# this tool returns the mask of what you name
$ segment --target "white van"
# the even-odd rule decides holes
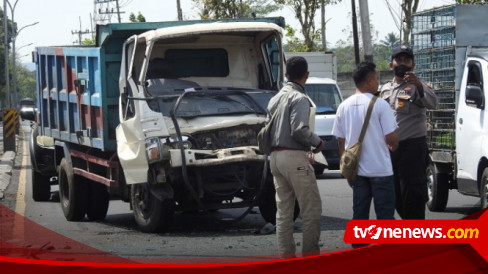
[[[324,150],[322,152],[327,162],[329,170],[338,170],[340,157],[339,153],[338,144],[336,137],[332,135],[332,128],[338,106],[343,100],[343,98],[339,88],[335,80],[328,78],[309,77],[306,83],[305,88],[306,93],[316,105],[315,124],[314,130],[326,143]],[[325,166],[319,165],[313,165],[317,174],[322,174]]]

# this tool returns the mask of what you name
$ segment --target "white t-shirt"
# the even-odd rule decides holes
[[[393,175],[393,172],[390,157],[390,153],[386,143],[385,136],[395,131],[397,124],[392,109],[385,100],[378,98],[374,105],[367,130],[364,137],[360,159],[358,175],[366,177],[381,177]],[[339,138],[345,138],[345,148],[348,148],[358,141],[359,137],[369,104],[373,94],[367,93],[356,93],[341,103],[337,111],[332,133]]]

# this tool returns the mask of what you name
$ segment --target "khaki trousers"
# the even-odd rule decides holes
[[[293,221],[295,199],[297,199],[300,207],[300,213],[303,225],[302,238],[303,244],[302,249],[302,253],[319,251],[320,225],[320,219],[322,211],[322,204],[313,168],[310,163],[306,152],[294,150],[273,151],[270,156],[270,165],[271,171],[274,177],[274,183],[276,191],[277,214],[276,217],[276,230],[279,254],[293,254],[296,252],[295,247],[295,242],[293,237],[294,227],[294,219]]]

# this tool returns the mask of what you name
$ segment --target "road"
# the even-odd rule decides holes
[[[29,137],[30,128],[28,122],[23,122],[23,132],[19,138],[22,143],[18,152],[11,182],[5,193],[5,198],[0,202],[28,219],[62,235],[89,246],[118,256],[132,258],[219,258],[268,256],[275,255],[277,250],[275,234],[258,234],[259,230],[265,225],[257,208],[238,223],[222,223],[216,220],[236,217],[243,210],[220,210],[211,214],[197,213],[176,213],[173,224],[168,232],[157,234],[148,234],[139,232],[128,203],[115,200],[110,202],[109,211],[105,220],[100,222],[91,222],[87,221],[73,222],[66,221],[60,207],[57,187],[53,185],[51,201],[45,202],[34,202],[31,197],[31,179],[29,153],[26,142]],[[325,252],[349,249],[349,245],[343,242],[344,230],[352,215],[352,191],[337,171],[327,171],[317,179],[322,199],[323,212],[321,222],[322,231],[320,241],[321,250]],[[437,213],[427,211],[426,215],[428,219],[460,219],[479,210],[479,198],[460,195],[456,190],[451,190],[449,202],[445,212]],[[301,242],[301,223],[299,217],[296,223],[295,238],[298,246]],[[375,216],[372,208],[370,218]]]

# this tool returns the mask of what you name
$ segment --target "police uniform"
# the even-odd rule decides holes
[[[380,96],[388,102],[394,111],[398,127],[395,132],[399,138],[399,146],[396,151],[391,153],[392,164],[393,168],[396,188],[396,209],[402,219],[425,219],[425,204],[428,199],[426,169],[429,163],[429,152],[426,140],[426,108],[433,109],[437,106],[437,100],[435,95],[431,88],[422,81],[423,90],[419,90],[416,85],[407,83],[404,81],[397,82],[391,81],[382,86]]]

